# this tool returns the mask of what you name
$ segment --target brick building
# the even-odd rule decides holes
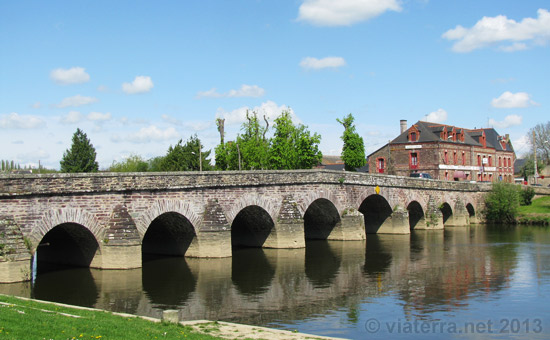
[[[494,128],[474,129],[468,129],[442,124],[419,121],[408,128],[406,120],[401,120],[401,134],[384,146],[368,156],[369,172],[374,173],[383,173],[404,176],[408,176],[413,172],[429,173],[433,179],[448,180],[503,181],[513,182],[515,154],[508,135],[500,136]]]

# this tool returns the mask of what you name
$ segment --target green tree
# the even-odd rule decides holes
[[[524,180],[528,180],[528,178],[534,175],[534,165],[533,154],[530,154],[524,164],[520,170],[520,173]],[[541,159],[537,159],[537,171],[540,175],[540,172],[544,169],[545,165],[545,164]]]
[[[265,136],[269,126],[265,127],[261,126],[256,111],[249,115],[248,111],[246,115],[247,121],[242,126],[242,134],[239,134],[236,141],[237,148],[233,149],[233,153],[237,152],[237,156],[240,150],[242,170],[249,170],[268,169],[268,158],[269,142]],[[235,153],[230,158],[235,159]]]
[[[309,169],[321,162],[322,154],[319,150],[319,144],[321,139],[320,135],[316,134],[311,135],[306,126],[300,124],[296,127],[293,123],[289,111],[283,111],[281,115],[275,119],[274,131],[274,135],[271,140],[269,150],[269,166],[273,169]]]
[[[351,113],[341,120],[337,119],[338,122],[344,126],[344,132],[341,138],[344,143],[342,151],[342,160],[345,162],[345,171],[356,171],[357,168],[364,166],[366,162],[363,138],[355,131],[354,118]]]
[[[153,172],[159,172],[163,171],[162,168],[162,163],[164,159],[164,156],[158,156],[148,160],[148,171]]]
[[[209,157],[211,151],[199,151],[201,147],[202,144],[196,135],[194,135],[187,140],[185,144],[182,144],[182,139],[174,146],[170,146],[166,154],[160,163],[160,167],[162,171],[199,171],[201,164],[199,160],[199,152],[202,160],[202,170],[211,170],[212,168],[210,162],[207,158]]]
[[[85,133],[77,127],[77,131],[73,135],[71,149],[66,150],[60,163],[61,172],[71,173],[86,172],[97,172],[99,167],[96,158],[96,151]]]
[[[517,215],[520,203],[520,192],[517,186],[509,183],[501,182],[494,182],[491,190],[487,195],[485,199],[485,217],[489,222],[500,223],[511,223],[515,222],[516,215]]]
[[[113,172],[144,172],[148,171],[148,165],[147,161],[143,160],[141,156],[137,155],[131,155],[124,160],[119,162],[113,161],[113,164],[109,167],[108,171]]]

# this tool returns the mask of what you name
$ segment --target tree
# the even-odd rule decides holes
[[[524,180],[528,180],[528,178],[534,175],[534,163],[533,154],[530,154],[524,164],[520,170],[520,173]],[[544,169],[545,165],[545,164],[542,160],[538,159],[537,162],[537,172],[539,173]]]
[[[71,149],[66,150],[60,163],[61,172],[71,173],[86,172],[97,172],[99,167],[96,158],[96,151],[85,133],[81,130],[78,127],[76,131],[73,135]]]
[[[306,126],[300,124],[296,127],[293,123],[289,111],[283,111],[281,115],[275,119],[275,123],[274,127],[275,131],[270,143],[269,152],[269,164],[271,169],[309,169],[321,162],[322,154],[319,150],[319,145],[321,138],[318,134],[311,135]]]
[[[530,130],[528,135],[532,150],[533,148],[533,144],[534,142],[537,149],[537,158],[539,158],[546,164],[550,164],[550,121],[544,124],[540,123],[538,124]],[[535,136],[533,142],[533,132]]]
[[[217,127],[220,134],[220,143],[215,149],[215,164],[216,168],[220,170],[224,170],[228,169],[228,151],[227,153],[224,137],[225,137],[224,126],[225,119],[217,118],[216,123]]]
[[[513,184],[501,182],[494,182],[492,189],[487,195],[485,199],[485,216],[488,221],[499,223],[514,223],[520,204],[520,189]]]
[[[149,164],[138,155],[131,155],[123,161],[117,162],[113,161],[113,164],[109,167],[108,171],[113,172],[144,172],[148,171]]]
[[[351,113],[341,120],[337,119],[338,122],[344,126],[344,132],[341,138],[344,143],[342,151],[342,158],[345,164],[345,171],[356,171],[357,168],[364,166],[366,162],[363,138],[355,131],[354,118]]]
[[[185,144],[182,144],[181,138],[175,146],[170,146],[166,154],[160,163],[161,171],[199,171],[202,162],[202,170],[211,170],[212,168],[208,159],[211,151],[200,151],[202,145],[196,134],[187,140]],[[200,153],[201,161],[199,161],[199,151]]]
[[[236,148],[232,150],[237,153],[237,155],[233,154],[230,158],[235,159],[240,152],[242,170],[247,170],[264,169],[268,168],[268,157],[269,143],[265,136],[268,129],[268,125],[265,127],[261,126],[256,111],[251,114],[247,112],[246,117],[247,121],[242,126],[243,133],[238,135],[236,142]],[[264,118],[267,125],[267,120]]]

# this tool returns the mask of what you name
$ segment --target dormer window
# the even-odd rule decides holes
[[[408,134],[408,141],[411,142],[416,142],[420,139],[419,138],[420,133],[416,127],[417,126],[413,126],[409,129]]]

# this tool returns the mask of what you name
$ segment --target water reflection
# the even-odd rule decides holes
[[[526,277],[518,274],[520,270],[530,270],[537,281],[529,282],[528,289],[544,284],[547,292],[550,284],[550,229],[537,227],[507,229],[477,226],[449,228],[437,231],[418,230],[409,235],[368,235],[367,241],[307,241],[305,249],[272,249],[250,248],[234,249],[233,258],[205,259],[173,257],[158,258],[144,262],[143,268],[125,271],[106,271],[77,268],[68,270],[39,272],[32,293],[29,283],[0,285],[0,292],[74,304],[156,317],[165,309],[179,309],[183,318],[221,320],[264,325],[290,325],[304,327],[310,332],[305,325],[343,311],[343,324],[337,326],[323,325],[329,329],[326,334],[350,337],[364,333],[360,320],[370,313],[378,313],[381,309],[392,315],[404,315],[408,318],[428,319],[470,308],[478,301],[490,301],[500,299],[504,291],[519,283],[525,284]],[[380,302],[383,297],[390,297],[397,302],[390,305]],[[353,329],[352,333],[330,333],[342,328]]]
[[[155,259],[151,259],[143,262],[142,275],[143,290],[149,299],[154,308],[173,309],[185,303],[188,299],[190,294],[195,291],[196,280],[183,257],[160,257]]]
[[[89,268],[77,268],[58,265],[51,265],[43,264],[37,274],[33,289],[33,297],[40,300],[54,301],[69,304],[90,307],[95,306],[99,295],[98,288]]]

